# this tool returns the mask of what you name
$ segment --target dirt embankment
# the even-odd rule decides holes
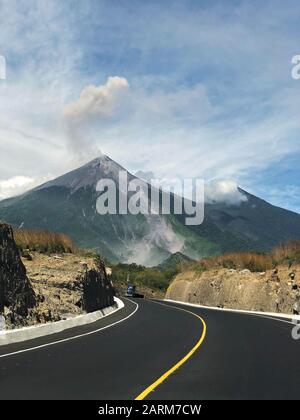
[[[181,301],[209,306],[225,308],[288,313],[292,313],[294,308],[300,310],[300,265],[295,265],[291,267],[287,265],[282,265],[274,270],[270,270],[260,273],[243,270],[239,271],[232,269],[212,269],[201,273],[194,270],[184,272],[179,274],[170,285],[166,294],[166,298]]]
[[[26,268],[27,274],[36,296],[37,305],[31,312],[31,319],[28,320],[28,324],[39,322],[57,321],[63,319],[88,312],[92,312],[107,306],[113,305],[113,291],[109,280],[107,277],[104,264],[101,260],[70,254],[46,255],[35,252],[31,252],[26,256],[21,258]]]
[[[86,311],[89,312],[96,310],[102,305],[97,303],[97,297],[102,296],[101,292],[95,290],[91,283],[93,277],[95,277],[95,273],[102,273],[103,282],[112,281],[115,290],[120,297],[124,296],[128,285],[126,281],[117,283],[114,279],[114,270],[104,266],[98,268],[93,257],[86,257],[74,254],[54,254],[49,256],[36,252],[29,252],[30,259],[22,257],[22,260],[26,268],[28,277],[36,294],[38,302],[38,310],[43,318],[47,317],[48,310],[51,309],[51,316],[55,318],[63,318],[74,315],[80,315]],[[164,292],[139,285],[137,288],[138,292],[148,297],[159,298],[164,298]],[[88,277],[88,281],[85,280],[86,273],[90,273]],[[84,305],[82,296],[86,296]],[[109,276],[104,275],[104,272],[109,274]]]

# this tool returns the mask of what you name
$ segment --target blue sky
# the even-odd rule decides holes
[[[0,197],[11,195],[64,172],[94,157],[102,151],[132,171],[143,169],[163,178],[184,177],[202,177],[206,179],[234,180],[244,188],[275,204],[300,212],[300,142],[299,136],[300,82],[291,78],[292,57],[300,53],[300,5],[298,1],[240,1],[156,0],[34,1],[0,0],[0,53],[7,59],[7,81],[0,81]]]

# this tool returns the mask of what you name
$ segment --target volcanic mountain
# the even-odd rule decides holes
[[[126,170],[108,157],[103,155],[81,167],[42,185],[22,195],[0,201],[0,218],[18,227],[47,229],[68,234],[80,247],[97,250],[112,261],[133,262],[150,266],[157,265],[173,254],[179,252],[194,259],[230,251],[252,250],[267,251],[279,242],[300,238],[300,215],[274,206],[240,189],[240,193],[245,197],[239,204],[211,203],[205,205],[205,219],[203,224],[194,226],[185,226],[185,215],[146,215],[142,214],[134,215],[109,214],[99,215],[96,209],[96,203],[99,193],[95,190],[99,180],[106,178],[113,180],[119,189],[119,172]],[[128,182],[137,178],[133,175],[127,172]]]

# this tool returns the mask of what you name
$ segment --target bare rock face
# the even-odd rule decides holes
[[[295,265],[292,272],[287,265],[280,265],[275,271],[271,270],[261,273],[251,272],[248,270],[237,271],[222,268],[209,270],[202,273],[193,270],[179,273],[169,287],[165,298],[208,306],[235,309],[252,310],[256,311],[286,313],[291,313],[295,310],[299,311],[300,303],[300,265]]]
[[[5,223],[0,222],[0,314],[4,314],[8,322],[14,325],[27,325],[26,319],[29,315],[31,309],[35,307],[36,303],[36,297],[33,289],[27,277],[25,268],[21,260],[18,249],[15,243],[11,226]]]
[[[114,305],[114,290],[106,272],[105,266],[100,257],[89,256],[82,254],[73,254],[47,255],[36,252],[30,252],[31,260],[23,255],[22,260],[27,271],[28,276],[36,294],[37,306],[31,311],[31,318],[27,321],[31,325],[39,323],[53,322],[95,311],[100,310],[108,306]]]
[[[114,292],[110,282],[107,277],[105,266],[103,262],[100,258],[97,258],[95,262],[95,268],[93,269],[87,270],[85,275],[83,279],[83,295],[82,299],[83,303],[83,309],[87,312],[91,312],[99,310],[114,304]]]

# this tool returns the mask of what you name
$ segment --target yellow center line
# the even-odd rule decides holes
[[[203,330],[200,338],[194,347],[177,363],[171,368],[152,384],[146,388],[143,392],[136,397],[135,400],[142,400],[144,399],[161,384],[172,374],[182,366],[196,351],[200,347],[204,340],[206,335],[207,327],[205,321],[201,317],[194,313],[190,311],[184,309],[170,306],[172,308],[184,311],[196,317],[201,320],[203,326]],[[168,304],[163,306],[169,306]]]

